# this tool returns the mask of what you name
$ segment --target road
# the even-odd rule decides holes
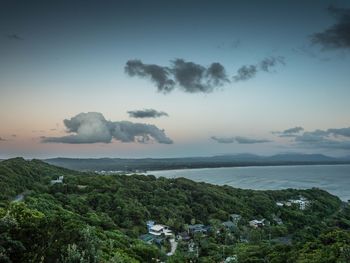
[[[167,253],[167,256],[172,256],[175,252],[177,248],[178,242],[175,241],[175,238],[174,238],[170,239],[170,241],[171,248],[170,252]]]

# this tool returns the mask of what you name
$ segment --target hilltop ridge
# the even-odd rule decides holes
[[[129,171],[142,170],[164,170],[173,169],[196,168],[236,167],[241,166],[260,166],[283,165],[305,165],[328,164],[350,164],[350,158],[337,158],[319,154],[308,154],[288,153],[286,154],[279,154],[271,156],[262,156],[249,154],[220,155],[208,157],[190,157],[168,158],[59,158],[44,159],[44,161],[51,164],[75,170],[88,170],[92,171],[109,170]]]

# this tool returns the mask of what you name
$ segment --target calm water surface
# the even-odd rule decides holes
[[[323,189],[335,195],[339,196],[342,200],[346,201],[350,199],[350,165],[316,165],[312,166],[277,166],[255,167],[241,167],[219,168],[188,169],[176,170],[151,171],[147,174],[152,174],[158,177],[162,176],[168,178],[184,177],[195,181],[221,185],[227,185],[238,188],[261,190],[275,190],[288,188],[305,189],[315,187]]]

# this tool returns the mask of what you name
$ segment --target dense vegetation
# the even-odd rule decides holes
[[[183,178],[169,179],[140,175],[98,175],[91,173],[82,173],[52,166],[40,161],[26,161],[20,158],[0,162],[0,262],[156,262],[157,260],[171,262],[222,262],[230,257],[232,262],[350,262],[350,207],[336,197],[319,189],[302,190],[264,191],[245,190],[194,182]],[[187,231],[189,224],[200,223],[211,226],[211,231],[205,235],[197,234],[193,236],[191,242],[196,246],[196,251],[190,251],[186,242],[180,241],[175,255],[168,257],[169,246],[165,242],[162,246],[150,245],[138,239],[141,234],[147,233],[146,221],[151,219],[169,226],[177,233]],[[297,206],[285,207],[276,207],[276,202],[298,197],[301,195],[311,201],[308,209],[300,210]],[[242,219],[233,232],[223,228],[221,222],[227,220],[232,213],[241,215]],[[248,226],[248,220],[263,218],[268,222],[265,227],[254,229]],[[49,180],[56,179],[59,175],[64,175],[64,183],[51,185]],[[13,201],[15,196],[23,193],[25,197],[23,201]],[[277,224],[273,221],[277,217],[283,220],[283,224]]]

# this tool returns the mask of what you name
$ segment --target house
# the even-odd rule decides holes
[[[236,224],[235,224],[231,221],[225,221],[227,222],[223,222],[222,225],[227,229],[231,231],[235,230],[237,226]]]
[[[153,235],[149,234],[146,234],[142,235],[138,238],[141,240],[147,243],[148,244],[152,244],[155,238]]]
[[[254,220],[249,221],[249,225],[254,228],[262,227],[265,226],[265,219],[259,220],[254,219]]]
[[[156,239],[155,237],[153,243],[158,246],[161,247],[164,242],[164,239],[160,237],[156,237]]]
[[[146,222],[147,227],[147,231],[149,232],[151,228],[151,227],[155,225],[155,221],[151,220],[150,220]]]
[[[55,180],[51,180],[51,183],[52,185],[58,183],[63,183],[64,176],[59,176],[59,178]]]
[[[300,210],[305,210],[310,203],[305,197],[301,196],[300,195],[299,199],[290,199],[287,201],[280,201],[276,202],[276,205],[280,207],[285,206],[289,207],[293,205],[293,204],[297,205]]]
[[[282,225],[283,223],[282,219],[277,216],[273,214],[272,217],[273,221],[278,225]]]
[[[188,228],[190,234],[199,233],[206,233],[209,229],[209,227],[202,224],[195,224],[193,225],[189,225]]]
[[[189,241],[191,238],[187,232],[182,232],[178,234],[177,237],[178,240],[187,241]]]
[[[296,204],[299,208],[301,210],[305,210],[309,204],[309,201],[306,199],[302,197],[299,199],[293,199],[289,200],[291,203]]]
[[[151,226],[148,231],[149,231],[149,234],[151,234],[155,236],[161,236],[163,233],[166,236],[172,236],[173,234],[171,230],[170,230],[168,226],[158,224],[154,224],[156,225]]]
[[[225,263],[231,263],[238,262],[238,258],[237,255],[233,255],[233,256],[228,257],[222,262]]]
[[[139,239],[148,244],[154,244],[160,247],[164,242],[164,238],[160,237],[157,237],[151,234],[144,234],[140,236]]]
[[[231,214],[229,217],[232,222],[237,226],[239,221],[240,221],[242,217],[240,216],[242,215],[236,214]]]

